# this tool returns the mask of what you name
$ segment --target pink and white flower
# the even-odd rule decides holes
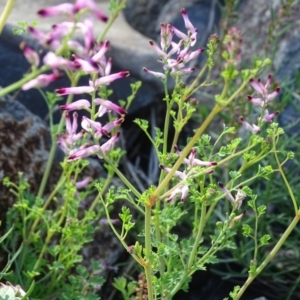
[[[22,50],[25,57],[28,62],[32,65],[36,67],[39,65],[40,61],[40,59],[38,53],[31,48],[24,42],[23,41],[20,45],[21,50]]]
[[[81,99],[76,101],[75,101],[69,104],[59,106],[63,110],[71,111],[75,110],[88,109],[91,105],[89,101],[85,99]]]
[[[249,131],[253,133],[251,134],[255,134],[260,132],[261,131],[259,126],[255,125],[256,124],[250,125],[241,115],[240,120],[241,121],[244,128]]]
[[[114,111],[120,115],[124,115],[128,112],[125,109],[119,106],[108,100],[105,100],[100,98],[96,98],[95,100],[94,98],[94,103],[99,104],[100,106],[97,115],[97,117],[101,117],[102,116],[106,113],[109,112]]]
[[[71,94],[80,94],[87,93],[89,94],[95,91],[96,89],[94,87],[90,86],[81,86],[77,87],[72,87],[64,88],[60,88],[56,90],[56,94],[57,96],[61,96]]]
[[[34,79],[29,81],[22,86],[22,90],[28,90],[32,88],[42,88],[47,86],[52,82],[56,80],[61,77],[61,75],[55,74],[41,74]]]
[[[64,14],[71,15],[74,13],[74,5],[70,3],[64,3],[60,4],[43,9],[39,10],[38,13],[40,16],[45,17],[49,17],[56,16]]]
[[[244,199],[245,199],[246,195],[242,190],[243,189],[239,188],[235,198],[232,195],[226,188],[223,183],[219,182],[218,183],[218,184],[220,188],[224,194],[225,197],[230,201],[232,205],[237,207],[237,209],[240,209],[241,206]]]

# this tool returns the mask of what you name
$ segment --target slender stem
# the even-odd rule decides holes
[[[65,182],[65,179],[62,175],[58,183],[55,188],[48,197],[43,206],[40,215],[43,215],[46,209],[49,205],[55,195]],[[34,222],[31,228],[30,232],[28,236],[28,240],[33,233],[41,218],[39,217],[37,217]]]
[[[31,73],[27,75],[18,81],[0,90],[0,97],[2,97],[7,94],[14,91],[15,90],[19,89],[21,87],[30,80],[35,78],[37,76],[49,70],[50,69],[48,66],[44,66],[39,69],[40,70],[35,70]]]
[[[100,43],[106,35],[110,28],[113,24],[117,18],[120,12],[124,7],[126,5],[126,1],[128,0],[123,0],[117,7],[114,14],[112,15],[105,28],[99,37],[98,36],[97,43]]]
[[[218,104],[217,103],[208,116],[197,131],[194,136],[183,151],[182,150],[182,154],[177,161],[172,169],[166,176],[164,179],[156,189],[153,194],[154,197],[157,197],[162,192],[165,187],[169,182],[182,163],[184,159],[188,154],[201,135],[217,114],[223,108]]]
[[[108,157],[102,153],[100,153],[101,155],[104,159],[110,166],[113,170],[119,177],[122,181],[131,191],[138,199],[139,197],[140,199],[141,195],[138,191],[129,181],[115,165]]]
[[[151,242],[151,206],[150,204],[146,204],[145,209],[145,257],[146,259],[144,267],[146,276],[147,284],[148,296],[147,300],[153,300],[153,295],[152,274],[152,264],[151,255],[152,251]]]
[[[188,273],[190,269],[191,269],[194,262],[195,257],[197,256],[197,252],[199,244],[201,240],[204,227],[205,223],[206,206],[203,203],[201,209],[201,214],[199,228],[196,237],[191,254],[188,262],[187,267]]]
[[[57,148],[56,140],[56,136],[53,132],[52,137],[52,143],[51,148],[49,154],[49,158],[48,158],[46,166],[39,189],[37,196],[38,198],[42,198],[50,173],[54,159],[56,150]],[[61,132],[65,123],[65,119],[62,117],[60,120],[57,131],[57,134]],[[71,86],[76,86],[80,78],[80,75],[76,76],[75,76]],[[67,104],[71,103],[75,95],[71,94],[69,94],[66,103]]]
[[[239,291],[234,300],[239,300],[244,293],[248,287],[253,281],[263,270],[268,264],[275,256],[282,246],[290,234],[296,226],[300,218],[300,210],[299,210],[293,220],[279,240],[266,258],[257,269],[256,268],[255,274],[249,276],[245,283],[244,284]]]
[[[254,241],[255,245],[254,250],[254,255],[253,259],[255,260],[257,259],[258,247],[257,233],[258,231],[258,221],[259,217],[256,205],[255,203],[255,220],[254,237]]]
[[[169,121],[171,105],[169,98],[168,87],[168,76],[169,74],[167,70],[165,73],[164,90],[167,108],[166,113],[164,128],[164,137],[163,152],[164,156],[167,152],[167,145],[168,143],[167,138],[169,129],[169,125],[170,121]],[[160,228],[160,215],[161,214],[157,213],[154,216],[154,220],[155,232],[156,242],[159,244],[162,240]],[[159,264],[160,276],[163,276],[165,269],[165,264],[163,256],[159,256]],[[161,208],[161,204],[158,200],[155,204],[155,209],[158,213],[159,212]],[[164,172],[160,172],[159,184],[163,181],[164,175],[165,177]],[[158,149],[156,149],[157,154],[158,153]],[[164,289],[163,286],[162,289]]]
[[[298,205],[291,187],[288,181],[282,168],[282,166],[279,160],[277,153],[276,146],[275,137],[273,137],[273,144],[274,154],[278,167],[279,171],[288,190],[290,196],[292,200],[294,207],[296,215],[298,211]]]
[[[124,249],[128,250],[128,246],[124,240],[119,234],[115,227],[114,226],[111,221],[110,216],[108,209],[108,207],[104,201],[103,197],[99,193],[101,201],[105,210],[106,215],[108,222],[109,225],[112,230],[117,238],[118,238],[122,245],[123,245]],[[135,261],[142,265],[140,260],[139,257],[136,256],[138,255],[132,254],[131,255]]]
[[[183,97],[184,100],[188,99],[194,91],[195,86],[196,86],[201,78],[204,74],[208,67],[208,66],[209,65],[205,64],[202,69],[197,76],[193,82],[189,87],[187,92],[186,93]]]
[[[1,34],[4,27],[7,19],[10,13],[13,8],[15,0],[7,0],[6,4],[2,13],[0,17],[0,34]]]

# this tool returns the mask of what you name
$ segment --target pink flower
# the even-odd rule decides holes
[[[115,143],[119,137],[120,136],[120,132],[118,132],[105,143],[101,146],[101,150],[103,154],[105,154],[113,148]],[[99,155],[98,153],[98,157],[101,159],[103,158],[100,153]]]
[[[71,104],[62,105],[59,107],[63,110],[71,111],[74,110],[88,109],[90,106],[90,102],[87,100],[83,99],[72,102],[73,103],[69,103]]]
[[[112,149],[114,145],[120,134],[119,132],[117,133],[105,143],[102,146],[98,145],[94,145],[74,152],[68,157],[68,161],[72,161],[77,160],[81,158],[87,157],[94,154],[98,154],[96,155],[101,159],[103,158],[100,153],[106,154],[108,151]]]
[[[264,122],[272,123],[273,122],[273,118],[277,116],[279,113],[279,111],[275,111],[274,113],[269,114],[269,113],[267,109],[264,112],[264,117],[262,119],[263,123]]]
[[[95,79],[94,86],[96,86],[96,87],[103,84],[108,84],[117,79],[118,79],[122,78],[127,77],[131,74],[127,71],[120,71],[120,72],[113,74],[98,78],[96,81]],[[93,86],[93,82],[91,81],[90,80],[90,85]]]
[[[197,151],[195,148],[193,148],[190,153],[189,158],[185,158],[184,161],[184,162],[188,167],[193,166],[199,166],[203,167],[216,166],[217,164],[217,162],[211,161],[206,161],[206,162],[195,158]],[[174,147],[174,151],[179,155],[177,156],[181,156],[181,153],[176,145]]]
[[[75,11],[77,12],[83,9],[89,9],[98,19],[104,21],[102,22],[106,22],[108,19],[97,6],[96,3],[92,0],[77,0],[74,6],[75,7]]]
[[[262,107],[264,106],[264,101],[260,98],[254,98],[251,96],[247,96],[248,99],[252,104]]]
[[[53,69],[60,69],[71,70],[75,70],[80,68],[80,65],[66,59],[62,57],[58,56],[53,52],[48,52],[45,56],[43,60],[44,64],[52,68]]]
[[[230,201],[233,206],[237,206],[237,210],[238,209],[241,207],[242,203],[246,196],[246,194],[239,188],[235,198],[232,195],[221,182],[218,182],[218,184],[220,188],[224,194],[225,197]]]
[[[56,50],[61,46],[61,42],[51,37],[49,33],[47,34],[31,26],[28,26],[27,28],[29,32],[35,36],[43,46],[48,47],[50,46],[52,49]]]
[[[99,63],[107,51],[109,47],[110,44],[108,40],[105,41],[100,45],[98,50],[97,53],[92,56],[92,61],[97,62]]]
[[[78,128],[78,113],[76,112],[74,112],[72,116],[73,118],[72,123],[70,117],[70,116],[68,112],[65,112],[66,123],[66,127],[67,133],[66,131],[67,136],[66,139],[68,144],[73,145],[75,145],[75,142],[81,138],[83,134],[81,130],[79,133],[76,133]]]
[[[95,154],[101,150],[101,149],[100,145],[92,145],[94,146],[90,146],[83,149],[78,149],[80,150],[75,151],[68,157],[68,161],[72,161],[77,160],[81,158],[84,158],[89,156]]]
[[[116,111],[119,115],[123,115],[127,113],[127,111],[123,108],[119,106],[108,100],[106,100],[99,98],[97,98],[93,100],[95,103],[100,105],[97,115],[99,117],[103,116],[106,112]]]
[[[77,23],[77,27],[80,28],[83,35],[84,39],[85,48],[87,52],[88,53],[90,49],[92,49],[93,46],[95,41],[94,40],[94,33],[93,35],[94,24],[92,20],[88,18],[81,22]]]
[[[99,72],[99,67],[97,63],[93,61],[88,57],[87,57],[84,59],[77,57],[74,54],[73,56],[74,62],[79,65],[81,70],[85,72],[87,74],[95,74]]]
[[[90,119],[84,116],[83,116],[82,120],[81,125],[84,130],[88,132],[93,133],[93,129],[95,132],[94,138],[100,138],[104,133],[103,128],[100,122],[97,122]]]
[[[75,183],[77,189],[82,189],[86,187],[92,180],[92,177],[86,177],[86,178],[82,180]]]
[[[183,172],[176,170],[178,171],[175,171],[174,175],[180,178],[180,179],[185,181],[187,179],[187,175]],[[165,166],[161,164],[158,166],[163,170],[169,173],[170,173],[170,172],[172,169]]]
[[[151,71],[144,67],[143,70],[147,73],[151,74],[160,79],[164,80],[165,78],[165,74],[161,73],[162,72],[157,72]]]
[[[247,123],[241,115],[240,120],[242,123],[242,124],[246,130],[250,131],[254,134],[258,133],[260,132],[260,128],[256,125],[255,124],[251,125],[248,122]]]
[[[187,196],[189,191],[189,187],[187,185],[183,185],[181,186],[180,186],[174,190],[167,200],[168,203],[173,201],[179,193],[180,195],[181,193],[181,202],[184,202]]]
[[[74,146],[75,146],[77,140],[78,140],[82,137],[83,133],[82,131],[81,131],[77,133],[78,125],[78,116],[77,112],[73,112],[73,118],[72,123],[70,116],[68,112],[65,112],[64,115],[66,119],[66,132],[57,136],[58,140],[58,145],[65,153],[70,154],[74,151],[77,151],[78,149],[74,150]],[[85,147],[87,146],[83,146],[81,147]]]
[[[190,32],[192,34],[196,32],[197,32],[197,30],[192,24],[190,21],[188,16],[187,13],[186,9],[183,8],[181,11],[183,19],[184,19],[185,26]]]
[[[161,28],[161,34],[160,32],[161,40],[161,49],[165,51],[166,51],[171,44],[174,33],[172,26],[173,25],[167,24],[162,23],[160,26]]]
[[[56,95],[59,96],[71,94],[78,94],[87,93],[91,93],[95,91],[95,88],[90,86],[82,86],[78,87],[74,87],[64,88],[60,88],[56,90]]]
[[[26,59],[30,64],[35,66],[37,67],[39,65],[40,61],[38,53],[32,49],[24,42],[23,41],[20,45],[20,49],[21,48]]]
[[[65,14],[72,15],[74,12],[74,5],[70,3],[64,3],[49,7],[48,8],[42,9],[38,11],[38,14],[43,17],[57,16],[58,15]]]
[[[43,74],[38,76],[34,79],[29,81],[22,86],[22,90],[28,90],[32,88],[42,88],[47,86],[52,82],[56,80],[61,77],[60,75],[56,74]]]
[[[108,136],[109,133],[115,128],[120,125],[125,121],[123,120],[125,119],[121,118],[119,119],[118,119],[109,123],[107,123],[107,124],[103,126],[102,131],[104,135]]]
[[[248,98],[253,104],[258,105],[262,107],[266,105],[269,101],[273,100],[279,93],[280,92],[280,88],[279,87],[275,89],[275,91],[269,94],[268,91],[272,77],[273,76],[269,75],[267,81],[265,85],[262,84],[260,79],[259,78],[256,82],[254,79],[250,79],[250,83],[255,90],[262,96],[262,99],[259,98],[255,99],[253,99],[250,95]]]

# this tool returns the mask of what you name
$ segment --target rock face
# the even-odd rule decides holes
[[[46,125],[40,118],[28,111],[23,105],[9,97],[5,97],[0,100],[0,183],[0,211],[5,212],[8,206],[12,205],[12,196],[2,184],[2,179],[6,176],[10,177],[12,182],[18,183],[18,172],[23,172],[25,177],[29,182],[33,191],[37,190],[47,162],[49,154],[50,142],[50,137],[48,129]]]

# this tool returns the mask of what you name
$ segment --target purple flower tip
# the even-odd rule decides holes
[[[219,187],[222,189],[224,188],[224,184],[220,182],[218,182]]]
[[[165,170],[165,166],[161,164],[159,164],[159,168],[163,170]]]
[[[217,164],[217,162],[211,162],[211,166],[216,166]]]
[[[41,16],[46,16],[48,14],[46,9],[42,9],[38,11],[37,14],[39,14]]]
[[[250,102],[253,98],[253,97],[248,95],[247,97]]]
[[[122,77],[126,77],[130,76],[130,72],[128,71],[120,71],[120,76]]]
[[[55,91],[58,96],[59,96],[63,95],[66,91],[66,88],[58,88],[60,89],[56,89]]]
[[[275,91],[278,93],[280,92],[280,88],[278,86]]]
[[[184,7],[181,11],[182,14],[185,15],[187,14],[187,12],[185,8]]]

